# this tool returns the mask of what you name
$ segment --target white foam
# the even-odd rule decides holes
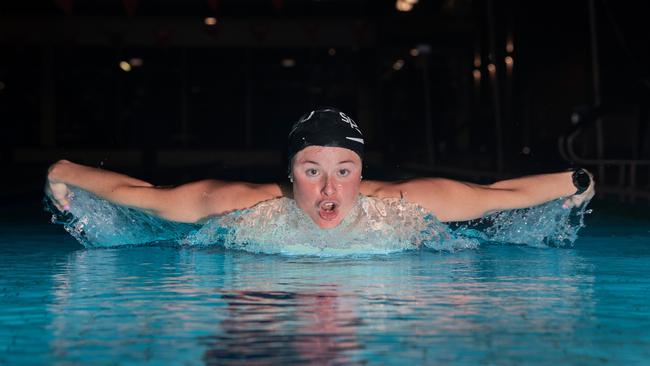
[[[249,209],[211,218],[201,225],[180,224],[164,220],[135,209],[113,204],[80,189],[73,189],[71,211],[65,218],[58,214],[53,214],[53,222],[62,223],[67,231],[86,247],[106,247],[163,242],[192,246],[205,246],[222,245],[227,248],[260,253],[298,255],[336,256],[345,255],[386,254],[424,248],[447,251],[476,248],[482,242],[493,241],[540,246],[570,245],[576,240],[578,230],[583,226],[584,206],[576,211],[562,208],[559,200],[528,209],[500,212],[479,220],[461,225],[455,225],[453,229],[437,220],[435,216],[420,206],[395,198],[387,199],[359,196],[358,204],[335,229],[320,229],[291,199],[283,198],[263,202]]]

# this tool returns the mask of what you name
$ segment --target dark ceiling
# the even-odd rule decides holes
[[[136,17],[201,17],[215,14],[219,16],[238,18],[261,17],[339,18],[382,17],[405,15],[396,10],[395,0],[183,0],[96,0],[90,1],[58,0],[25,1],[0,2],[0,14],[7,16],[47,16],[68,15],[113,17],[128,16],[130,11]],[[472,0],[423,1],[418,2],[409,13],[412,16],[430,16],[434,15],[455,16],[465,16],[471,11]]]

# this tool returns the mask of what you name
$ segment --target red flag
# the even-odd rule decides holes
[[[73,0],[55,0],[55,3],[67,14],[71,14],[72,10],[73,2]]]
[[[218,12],[219,8],[219,0],[207,0],[208,4],[208,5],[213,12]]]
[[[138,5],[138,0],[122,0],[123,5],[128,16],[134,16],[136,9]]]

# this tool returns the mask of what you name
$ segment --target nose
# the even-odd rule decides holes
[[[334,180],[330,177],[332,176],[328,175],[324,177],[323,185],[321,191],[324,196],[331,196],[335,194],[336,192],[336,186]]]

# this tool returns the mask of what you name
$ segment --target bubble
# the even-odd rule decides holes
[[[480,230],[484,235],[483,240],[487,241],[514,244],[521,244],[536,247],[545,247],[549,246],[558,247],[573,245],[578,236],[578,232],[584,225],[584,215],[592,212],[586,209],[586,203],[580,207],[569,210],[562,207],[563,200],[559,199],[529,208],[498,212],[461,226],[455,234],[462,235],[465,230],[471,229]]]
[[[584,206],[570,210],[562,208],[562,200],[556,200],[532,208],[499,212],[474,221],[450,226],[442,223],[431,213],[420,206],[398,198],[383,199],[361,196],[357,205],[335,229],[320,229],[291,199],[281,198],[263,202],[251,208],[210,218],[201,224],[188,224],[168,221],[139,210],[114,204],[78,188],[72,188],[70,212],[61,213],[46,199],[46,210],[52,212],[52,222],[63,225],[66,231],[86,247],[113,247],[159,243],[170,243],[183,246],[221,246],[231,249],[270,254],[329,256],[387,254],[404,251],[426,249],[440,251],[451,251],[474,249],[487,242],[522,244],[536,247],[569,246],[575,242],[578,232],[584,225],[584,215],[592,212]]]

